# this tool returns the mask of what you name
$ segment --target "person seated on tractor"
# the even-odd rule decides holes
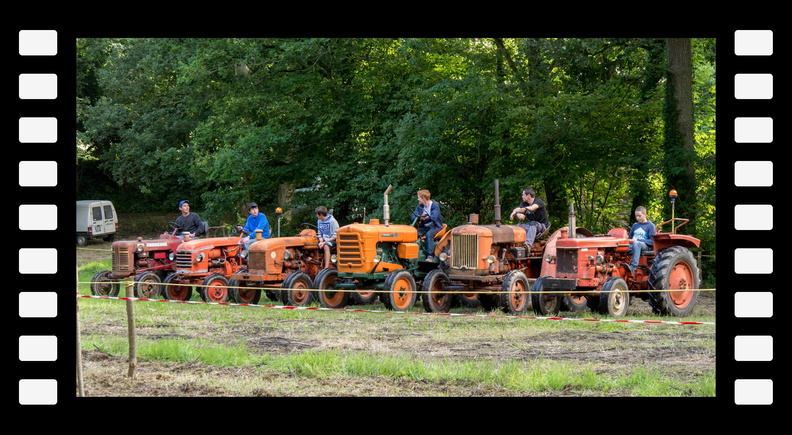
[[[524,244],[527,253],[530,253],[534,242],[537,236],[541,234],[549,227],[549,223],[547,214],[545,204],[540,198],[537,198],[534,189],[530,187],[526,187],[522,192],[522,201],[511,213],[510,220],[514,220],[515,215],[519,220],[518,226],[526,230],[526,240]]]
[[[422,189],[417,192],[418,204],[413,212],[413,219],[418,219],[418,233],[419,237],[426,237],[426,242],[425,246],[426,252],[426,261],[434,261],[434,250],[435,244],[434,239],[437,234],[443,227],[442,217],[439,202],[431,200],[431,194],[428,190]]]
[[[330,265],[330,260],[331,254],[335,247],[336,243],[336,233],[339,228],[339,225],[335,218],[330,214],[325,206],[320,206],[315,209],[315,211],[317,218],[317,230],[318,246],[324,253],[324,261],[323,268],[328,268]]]
[[[198,214],[190,211],[190,204],[188,200],[183,200],[178,203],[178,207],[182,214],[176,218],[174,232],[170,235],[182,238],[186,235],[193,237],[197,237],[205,233],[205,226]]]
[[[256,241],[256,230],[262,230],[262,238],[265,239],[270,238],[270,231],[268,221],[264,213],[260,213],[258,205],[254,202],[250,202],[248,206],[249,215],[244,226],[238,224],[237,229],[242,232],[250,235],[241,239],[244,249],[248,249],[251,244]]]
[[[653,241],[652,236],[656,234],[655,226],[651,221],[647,219],[647,212],[644,206],[638,206],[635,210],[635,217],[637,222],[632,225],[628,238],[630,239],[630,245],[627,253],[633,256],[630,265],[633,273],[638,266],[640,257],[642,251],[653,249]]]

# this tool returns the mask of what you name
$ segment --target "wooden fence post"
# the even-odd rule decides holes
[[[82,364],[81,341],[79,306],[79,295],[76,295],[76,334],[77,380],[78,391],[79,397],[85,397],[84,390],[84,386]],[[77,274],[76,285],[77,293],[79,293],[79,266],[76,267]]]
[[[133,378],[135,377],[135,372],[137,360],[136,355],[136,338],[135,325],[134,302],[131,300],[127,299],[126,304],[126,309],[128,321],[129,356],[129,362],[128,377]],[[128,299],[133,296],[133,284],[129,283],[125,287],[125,293]]]

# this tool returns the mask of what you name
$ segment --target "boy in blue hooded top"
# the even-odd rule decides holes
[[[634,271],[638,265],[641,251],[648,250],[653,248],[653,241],[652,236],[656,234],[655,225],[647,219],[647,213],[645,207],[639,205],[635,210],[635,217],[637,222],[633,224],[629,236],[631,242],[628,251],[632,256],[632,260],[630,265]]]
[[[266,239],[270,237],[270,233],[268,221],[265,215],[259,212],[258,204],[252,202],[248,205],[249,215],[244,226],[237,226],[237,229],[245,233],[249,233],[248,237],[242,239],[245,249],[247,249],[251,243],[255,242],[256,238],[256,229],[262,229],[262,238]]]
[[[339,224],[332,215],[331,216],[325,206],[320,206],[315,209],[315,211],[317,218],[317,229],[318,247],[324,251],[324,268],[329,268],[331,252],[336,243],[336,233],[339,228]]]

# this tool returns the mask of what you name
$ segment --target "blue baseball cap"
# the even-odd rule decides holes
[[[179,202],[178,205],[179,209],[184,203],[188,203],[189,205],[189,201],[187,200],[183,200]]]

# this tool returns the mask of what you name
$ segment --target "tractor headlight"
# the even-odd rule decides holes
[[[144,245],[142,243],[138,243],[136,246],[136,251],[138,252],[142,252],[144,249]]]
[[[603,264],[605,261],[603,256],[599,254],[596,256],[596,260],[597,264]]]
[[[448,259],[448,255],[444,252],[442,252],[438,257],[441,262],[443,262],[447,260]]]
[[[175,255],[173,252],[171,252],[168,254],[168,258],[170,261],[174,261],[176,256]]]
[[[196,262],[200,262],[203,261],[204,257],[204,253],[199,253],[196,257]]]
[[[380,255],[376,255],[373,257],[373,261],[376,263],[378,263],[382,261],[382,256]]]
[[[553,263],[554,262],[556,258],[554,255],[548,254],[545,257],[545,261],[549,263]]]
[[[493,255],[489,255],[491,256],[486,257],[486,261],[491,264],[495,262],[496,261],[496,257]]]
[[[286,250],[283,255],[284,260],[288,260],[291,259],[292,255],[291,255],[290,251]]]
[[[337,256],[336,254],[332,254],[330,258],[330,260],[332,263],[336,263],[337,261]]]
[[[248,250],[243,248],[239,255],[242,259],[244,259],[248,257]]]

